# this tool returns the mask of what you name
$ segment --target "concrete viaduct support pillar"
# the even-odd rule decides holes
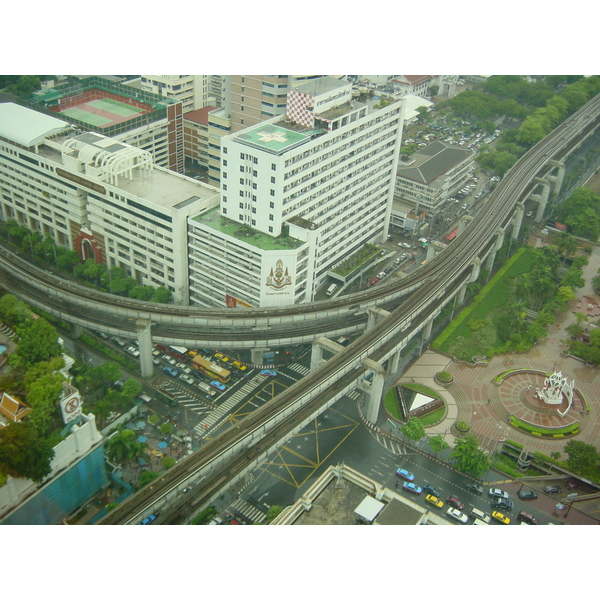
[[[547,203],[550,191],[550,183],[544,179],[538,178],[537,177],[533,179],[533,182],[542,186],[542,194],[538,196],[538,206],[535,219],[537,223],[542,220],[544,212],[546,208]]]
[[[495,242],[493,248],[488,255],[486,261],[486,268],[489,272],[492,270],[495,258],[497,251],[501,248],[504,241],[505,232],[503,228],[499,228],[497,232]]]
[[[401,350],[399,350],[393,354],[388,360],[388,372],[393,374],[397,372],[401,356]]]
[[[517,239],[521,228],[524,214],[524,204],[521,202],[516,202],[516,210],[515,214],[513,218],[512,227],[512,232],[511,236],[513,240]]]
[[[429,245],[427,249],[426,260],[430,260],[435,256],[436,250],[436,249],[440,251],[446,248],[446,245],[436,240]]]
[[[473,217],[469,215],[463,215],[460,219],[458,225],[457,237],[463,232],[473,219]]]
[[[363,358],[362,363],[366,368],[374,373],[370,388],[367,392],[367,398],[364,415],[368,421],[374,424],[377,422],[384,386],[386,371],[380,364],[368,358]]]
[[[323,348],[334,354],[334,355],[345,349],[343,346],[324,337],[319,337],[313,341],[312,345],[310,370],[312,371],[318,368],[324,362],[323,357]]]
[[[464,301],[466,293],[468,283],[466,282],[461,285],[461,286],[458,292],[456,301],[458,306],[462,305]]]
[[[481,267],[481,260],[477,257],[476,257],[473,263],[471,275],[470,280],[469,278],[469,283],[472,283],[476,281],[479,276]]]
[[[82,326],[77,324],[72,324],[70,333],[73,338],[78,339],[80,338],[83,332]]]
[[[257,365],[262,365],[263,363],[263,353],[267,351],[266,347],[262,348],[252,348],[251,351],[251,363]]]
[[[368,320],[367,325],[367,331],[374,327],[376,323],[386,317],[391,313],[383,309],[376,307],[367,307]]]
[[[565,174],[565,166],[564,162],[553,160],[549,160],[550,165],[557,168],[559,170],[555,176],[549,176],[549,180],[551,181],[552,185],[552,193],[558,194],[562,186]]]
[[[430,319],[426,321],[424,328],[423,327],[422,339],[424,343],[428,341],[431,335],[433,322],[434,318],[432,316]]]
[[[147,319],[138,319],[136,322],[137,337],[140,354],[139,358],[140,362],[141,376],[145,378],[153,377],[154,367],[152,360],[152,350],[151,321]]]

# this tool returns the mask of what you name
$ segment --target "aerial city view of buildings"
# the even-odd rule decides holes
[[[600,507],[600,327],[600,168],[598,76],[315,75],[17,76],[0,76],[0,524],[254,524],[597,524]],[[182,468],[206,454],[251,415],[267,415],[281,394],[300,389],[303,378],[323,370],[334,358],[357,370],[353,381],[297,423],[209,494],[204,463],[184,477]],[[545,142],[554,144],[515,196],[506,193]],[[447,287],[432,288],[452,267],[434,270],[452,252],[461,270]],[[432,306],[401,321],[421,289]],[[469,233],[495,218],[500,219],[484,240]],[[343,377],[336,372],[310,396],[326,392]],[[396,330],[373,337],[383,320]],[[459,249],[480,254],[462,262]],[[101,311],[113,302],[112,321]]]

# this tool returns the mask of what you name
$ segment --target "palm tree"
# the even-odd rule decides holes
[[[559,251],[563,256],[563,265],[565,264],[566,260],[570,255],[574,254],[577,249],[577,244],[573,236],[565,231],[558,236],[557,245]]]
[[[124,429],[117,434],[110,438],[106,444],[106,451],[110,458],[114,460],[118,464],[141,457],[144,453],[145,448],[147,448],[147,444],[136,441],[136,435],[134,431]]]

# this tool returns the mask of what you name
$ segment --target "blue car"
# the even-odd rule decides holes
[[[413,493],[417,494],[421,494],[422,492],[422,488],[415,484],[416,483],[406,481],[403,485],[403,489],[404,489]]]
[[[410,472],[404,469],[399,468],[396,472],[396,475],[408,481],[413,481],[414,479],[414,475]]]
[[[179,375],[179,371],[176,369],[170,366],[165,366],[163,369],[164,372],[169,375],[173,377],[177,377]]]
[[[220,391],[224,391],[227,389],[226,386],[218,381],[214,380],[210,381],[209,385],[216,389]]]
[[[259,374],[262,375],[267,376],[274,377],[278,374],[277,373],[275,370],[267,369],[262,369]]]
[[[156,515],[149,515],[149,516],[143,519],[140,524],[142,525],[146,525],[151,523],[156,519]]]

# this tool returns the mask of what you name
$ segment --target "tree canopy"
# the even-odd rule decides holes
[[[455,446],[451,454],[451,458],[455,461],[456,468],[460,471],[474,476],[479,479],[489,469],[490,465],[489,459],[486,453],[479,448],[477,440],[471,434],[464,438],[457,438],[455,441]]]

